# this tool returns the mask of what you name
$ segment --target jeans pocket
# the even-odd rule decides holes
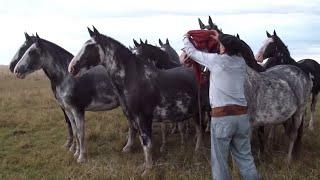
[[[228,122],[226,122],[222,120],[217,120],[217,122],[215,122],[214,127],[214,131],[216,138],[228,138],[232,136],[232,132],[231,129],[232,131],[231,124]]]

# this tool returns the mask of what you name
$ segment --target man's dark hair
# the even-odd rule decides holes
[[[221,44],[225,47],[225,53],[229,55],[230,56],[241,54],[241,41],[236,37],[232,35],[226,34],[220,34],[219,36],[219,40]]]

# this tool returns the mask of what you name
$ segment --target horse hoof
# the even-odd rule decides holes
[[[162,153],[166,151],[166,147],[165,146],[161,146],[160,149],[161,154]]]
[[[171,130],[171,134],[176,134],[177,132],[177,128],[175,128]]]
[[[129,147],[125,146],[122,150],[123,153],[130,153],[131,151],[131,147]]]
[[[70,149],[71,146],[73,142],[74,141],[70,139],[69,138],[63,146],[68,149]]]
[[[74,153],[74,157],[77,158],[79,157],[79,150],[78,150]]]
[[[69,149],[70,152],[75,152],[75,146],[72,144]]]
[[[78,160],[77,158],[77,163],[85,163],[86,162],[86,158],[85,160],[84,156],[79,156]]]
[[[143,177],[145,177],[149,175],[151,170],[150,168],[146,168],[141,175]]]
[[[308,128],[310,131],[314,131],[315,127],[314,129],[314,126],[309,125]]]

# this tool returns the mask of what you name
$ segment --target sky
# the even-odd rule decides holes
[[[239,34],[242,39],[247,42],[256,54],[266,37],[266,29],[271,33],[275,29],[278,35],[288,47],[293,58],[297,60],[305,58],[311,58],[317,60],[320,64],[320,0],[233,0],[223,0],[219,1],[213,0],[182,1],[178,0],[160,0],[156,1],[144,0],[73,0],[0,0],[0,37],[2,41],[0,45],[0,64],[5,65],[9,64],[14,55],[25,39],[24,32],[31,34],[37,32],[40,37],[55,43],[74,54],[78,52],[85,41],[90,38],[86,27],[93,25],[103,34],[110,36],[127,46],[133,45],[132,39],[147,39],[150,44],[157,44],[160,37],[163,41],[168,38],[171,44],[179,53],[182,46],[182,36],[189,30],[199,29],[198,17],[207,25],[208,15],[212,17],[213,21],[227,34]]]

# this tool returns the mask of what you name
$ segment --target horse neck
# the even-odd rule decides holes
[[[258,72],[260,72],[264,71],[263,65],[262,67],[260,64],[259,65],[255,59],[253,52],[249,46],[245,48],[246,50],[245,55],[242,57],[244,58],[247,65],[254,70]]]
[[[155,47],[151,47],[148,51],[148,49],[143,50],[145,53],[145,58],[150,59],[152,60],[158,69],[169,69],[174,68],[179,66],[180,65],[172,61],[172,59],[170,59],[169,53],[163,51]]]
[[[169,56],[171,61],[175,63],[180,63],[179,59],[179,55],[177,53],[171,46],[167,46],[166,48],[165,46],[165,51],[167,52]]]
[[[44,63],[42,68],[45,73],[50,80],[52,85],[52,86],[56,86],[60,84],[63,80],[65,78],[70,75],[69,74],[67,70],[68,66],[68,65],[73,57],[73,55],[66,51],[61,48],[53,47],[48,44],[46,50],[46,56],[44,59]]]
[[[275,57],[280,64],[288,64],[297,66],[298,64],[290,55],[290,54],[287,48],[285,47],[282,48],[277,50],[275,54]]]
[[[146,73],[146,67],[147,69],[149,74],[152,74],[157,73],[158,69],[149,63],[145,61],[141,61],[138,57],[131,53],[131,51],[127,50],[121,50],[121,48],[113,48],[113,50],[115,50],[112,55],[108,56],[106,56],[103,60],[102,65],[105,66],[111,79],[113,84],[119,92],[117,93],[121,93],[128,86],[130,86],[130,83],[133,82],[137,84],[144,78],[142,78]],[[132,79],[135,81],[125,81],[128,79]]]

